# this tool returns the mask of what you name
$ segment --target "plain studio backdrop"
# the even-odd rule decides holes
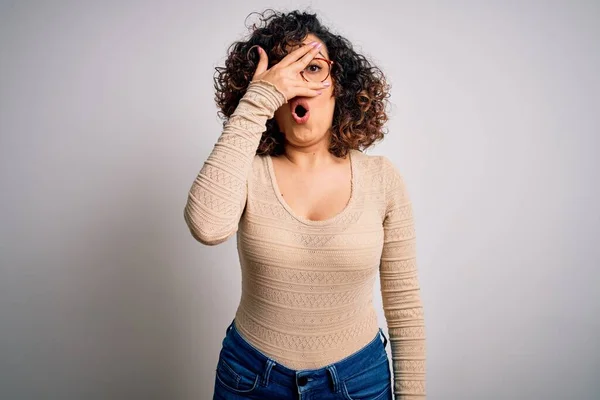
[[[393,88],[387,137],[367,153],[387,155],[403,173],[413,200],[417,233],[419,270],[427,329],[427,384],[429,399],[597,399],[600,392],[600,221],[599,200],[600,100],[600,3],[593,1],[236,1],[213,1],[0,2],[0,29],[0,398],[10,400],[55,400],[210,399],[221,343],[241,296],[241,273],[234,237],[217,247],[203,246],[192,238],[182,216],[189,188],[222,130],[213,99],[213,68],[224,63],[227,46],[246,35],[247,14],[273,7],[280,10],[309,9],[382,68]],[[381,324],[387,334],[378,281],[373,286]]]

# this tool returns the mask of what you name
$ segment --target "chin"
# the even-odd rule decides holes
[[[313,143],[325,136],[320,130],[316,131],[311,130],[309,127],[303,127],[305,126],[291,129],[289,134],[286,135],[286,139],[289,141],[290,137],[291,138],[295,139],[291,141],[304,142],[309,142]]]

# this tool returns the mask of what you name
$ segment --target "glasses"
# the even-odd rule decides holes
[[[300,73],[303,79],[308,82],[314,82],[318,83],[323,82],[330,76],[331,66],[334,62],[334,61],[319,57],[315,57],[310,62]],[[249,60],[251,57],[256,57],[256,63],[258,63],[258,53],[252,51],[253,47],[258,47],[258,45],[253,45],[248,51],[246,56]],[[280,60],[272,58],[269,61],[269,68],[278,63]]]
[[[328,59],[315,57],[310,62],[305,69],[300,72],[303,79],[308,82],[313,82],[317,83],[324,82],[328,78],[330,74],[331,66],[334,62]]]

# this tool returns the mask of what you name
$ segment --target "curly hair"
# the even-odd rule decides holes
[[[287,53],[286,47],[300,45],[309,33],[314,34],[324,43],[329,53],[329,58],[335,61],[331,69],[333,81],[333,94],[336,100],[331,131],[331,140],[329,152],[339,157],[345,157],[350,149],[362,150],[381,140],[388,131],[383,126],[388,119],[386,111],[390,88],[381,70],[355,51],[349,41],[343,37],[332,33],[320,23],[315,14],[297,11],[282,13],[270,9],[259,14],[261,24],[249,26],[250,34],[247,40],[235,42],[229,47],[225,67],[215,67],[214,85],[216,93],[215,100],[220,110],[218,114],[225,124],[236,108],[240,100],[244,95],[257,67],[259,56],[253,47],[259,45],[266,51],[269,59],[269,67],[283,59]],[[285,137],[272,117],[267,123],[267,128],[261,138],[257,151],[261,155],[267,154],[275,156],[284,153]]]

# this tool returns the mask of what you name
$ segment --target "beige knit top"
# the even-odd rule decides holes
[[[376,275],[380,277],[382,302],[387,323],[392,357],[395,399],[425,399],[425,342],[424,321],[417,274],[415,232],[411,202],[401,174],[386,156],[373,156],[351,149],[352,192],[350,200],[341,212],[326,220],[310,220],[294,212],[280,195],[270,156],[258,156],[256,152],[267,121],[287,99],[277,87],[263,80],[250,84],[190,189],[184,214],[185,220],[194,238],[207,246],[222,243],[236,233],[242,276],[242,295],[235,317],[236,326],[246,340],[272,359],[291,369],[317,369],[335,362],[359,350],[375,337],[379,328],[373,297]]]

